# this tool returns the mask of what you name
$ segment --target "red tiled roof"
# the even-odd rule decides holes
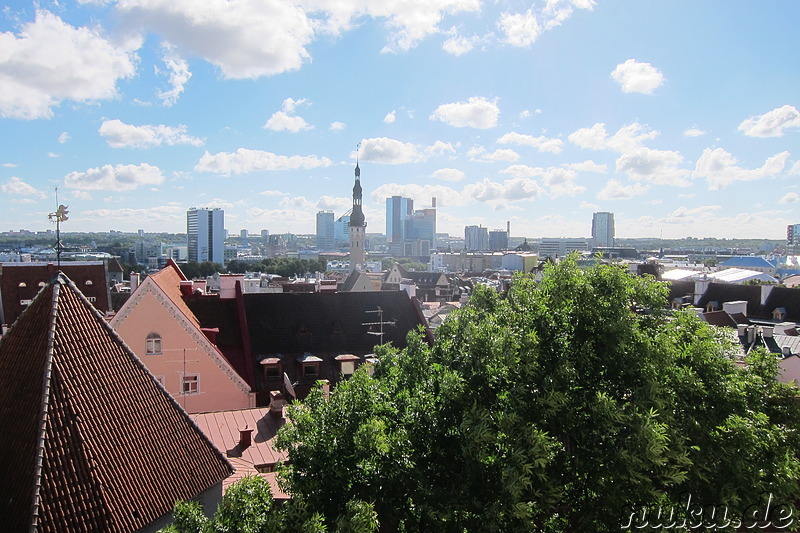
[[[181,311],[196,327],[200,328],[200,324],[197,318],[185,303],[182,297],[180,286],[180,281],[188,281],[176,263],[170,258],[164,268],[150,275],[152,279]]]
[[[259,468],[272,467],[277,463],[286,460],[286,455],[273,448],[273,439],[286,419],[273,417],[268,408],[261,408],[206,413],[193,415],[198,426],[215,445],[219,449],[228,455],[236,472],[223,483],[225,487],[247,475],[259,475]],[[253,430],[251,437],[251,445],[245,448],[239,444],[240,436],[239,430],[246,427]],[[273,475],[270,481],[274,498],[285,498],[285,494],[277,488]]]
[[[62,275],[44,288],[0,343],[0,466],[0,517],[4,530],[17,531],[35,528],[39,531],[136,531],[171,511],[175,500],[193,498],[231,474],[232,467],[113,331],[75,286]]]

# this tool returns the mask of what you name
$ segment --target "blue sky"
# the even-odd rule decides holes
[[[551,0],[534,2],[462,0],[307,0],[291,4],[283,0],[45,0],[7,2],[0,15],[0,231],[51,228],[46,215],[55,210],[54,188],[71,212],[65,231],[185,231],[185,211],[191,207],[223,207],[228,231],[314,233],[315,212],[332,209],[338,217],[349,209],[356,147],[359,143],[367,232],[385,231],[384,198],[396,194],[412,197],[418,209],[437,199],[439,231],[462,236],[465,224],[504,228],[510,220],[512,235],[534,237],[580,237],[589,235],[593,211],[614,211],[617,237],[784,238],[786,224],[800,223],[800,62],[799,1],[657,1]]]

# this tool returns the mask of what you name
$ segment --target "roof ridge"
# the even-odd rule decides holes
[[[59,295],[64,276],[60,271],[50,283],[52,287],[52,299],[49,330],[48,335],[44,374],[42,382],[42,394],[39,425],[39,434],[35,453],[36,461],[35,466],[31,521],[31,530],[35,530],[38,520],[44,452],[50,403],[51,383],[53,364],[53,348],[55,339],[58,311]],[[44,286],[39,293],[48,287]]]
[[[177,407],[179,411],[191,424],[198,432],[201,437],[209,444],[214,452],[225,462],[230,465],[226,457],[213,443],[197,425],[194,420],[185,410],[180,404],[164,387],[153,375],[136,354],[125,342],[113,327],[107,322],[103,316],[88,300],[71,280],[63,274],[60,275],[65,278],[68,285],[95,316],[112,337],[122,345],[127,353],[131,356],[134,363],[152,377],[159,389],[173,405]],[[154,283],[164,292],[159,285]],[[237,374],[233,368],[235,374]]]

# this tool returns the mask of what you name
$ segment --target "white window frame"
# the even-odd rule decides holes
[[[200,390],[199,384],[200,380],[200,375],[195,373],[193,374],[187,374],[182,374],[181,383],[181,395],[190,395],[199,394]],[[186,389],[188,384],[188,390]]]
[[[163,340],[160,334],[156,332],[152,332],[147,335],[145,343],[145,355],[161,355],[163,352],[163,345],[162,347]]]

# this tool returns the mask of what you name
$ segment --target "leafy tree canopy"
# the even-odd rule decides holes
[[[768,493],[774,502],[792,502],[798,497],[800,411],[793,399],[796,390],[775,380],[776,360],[765,352],[755,352],[744,367],[733,362],[733,346],[719,332],[690,314],[666,312],[666,287],[650,279],[632,277],[619,267],[602,265],[582,271],[570,260],[547,267],[541,282],[517,276],[506,298],[478,286],[469,303],[439,327],[433,347],[412,334],[404,351],[382,346],[373,377],[363,367],[325,399],[320,389],[289,409],[290,422],[279,432],[279,445],[289,453],[290,461],[283,473],[287,490],[300,499],[330,527],[354,521],[347,517],[362,506],[375,512],[382,531],[620,531],[630,522],[631,510],[675,508],[678,517],[691,513],[686,498],[695,504],[723,507],[740,518]]]

